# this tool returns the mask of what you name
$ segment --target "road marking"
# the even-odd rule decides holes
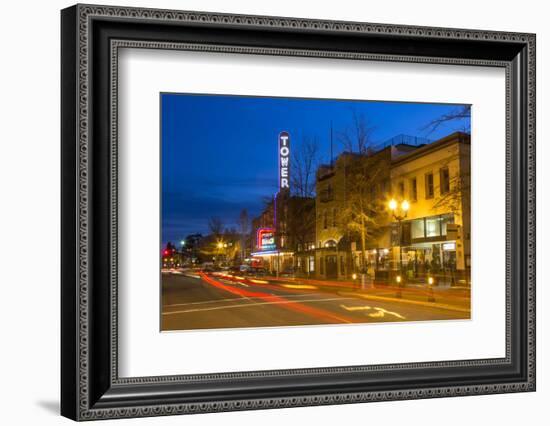
[[[355,311],[366,310],[370,310],[373,309],[369,306],[350,306],[342,305],[341,303],[340,307],[348,311]]]
[[[352,321],[342,317],[333,314],[333,313],[297,302],[285,303],[288,301],[284,297],[273,295],[270,297],[266,297],[264,292],[254,292],[226,285],[209,277],[205,274],[201,272],[201,277],[204,281],[213,286],[227,291],[231,293],[252,298],[260,298],[266,300],[279,299],[282,307],[315,317],[324,319],[326,322],[327,318],[338,323],[351,323]]]
[[[254,303],[231,305],[205,308],[201,308],[167,312],[163,312],[162,315],[170,315],[188,313],[202,312],[207,311],[227,309],[242,308],[258,306],[264,305],[291,304],[296,304],[305,302],[312,303],[324,302],[340,300],[350,300],[354,298],[343,298],[339,297],[337,298],[318,299],[314,299],[291,301],[256,302]]]
[[[220,278],[221,281],[227,285],[227,284],[235,286],[238,285],[246,287],[249,287],[249,285],[243,282],[230,280],[222,278]]]
[[[373,308],[378,311],[375,313],[370,313],[369,316],[372,317],[383,317],[387,314],[388,315],[392,315],[398,318],[405,320],[406,318],[396,312],[388,311],[385,309],[377,307]]]
[[[192,302],[173,304],[163,305],[163,308],[181,306],[193,305],[210,304],[223,302],[238,301],[247,301],[252,300],[255,298],[243,297],[237,298],[231,298],[211,300],[209,301]],[[290,295],[285,296],[285,298],[295,298],[310,297],[316,294],[314,293],[306,293],[308,294]],[[265,295],[268,297],[271,295],[267,294]]]
[[[385,308],[366,306],[348,306],[341,304],[340,307],[348,311],[358,311],[376,310],[377,312],[366,314],[370,317],[375,318],[381,318],[386,315],[392,315],[396,317],[402,319],[406,318],[396,312],[388,311]]]
[[[413,300],[409,300],[389,297],[370,295],[354,293],[344,292],[338,292],[338,293],[346,296],[353,295],[360,298],[367,300],[381,301],[386,302],[391,302],[416,305],[445,310],[449,310],[454,311],[470,314],[471,310],[468,308],[463,308],[446,304],[439,303],[433,302],[426,302]]]

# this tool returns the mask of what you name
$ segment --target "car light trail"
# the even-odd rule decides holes
[[[267,281],[254,279],[250,279],[247,281],[249,281],[256,284],[269,284],[269,282]]]
[[[289,284],[282,284],[281,286],[285,288],[294,289],[318,289],[318,287],[311,285],[307,285]]]
[[[255,292],[226,285],[216,280],[201,272],[200,274],[203,281],[215,287],[240,296],[248,298],[259,298],[269,302],[274,301],[278,301],[281,306],[288,309],[318,318],[333,323],[353,323],[353,321],[339,315],[333,314],[330,312],[298,303],[299,302],[294,303],[280,296],[274,295],[269,295],[259,292]]]

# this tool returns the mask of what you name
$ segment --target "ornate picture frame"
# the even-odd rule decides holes
[[[86,420],[334,404],[531,391],[535,391],[535,34],[253,16],[87,5],[76,5],[61,12],[62,90],[61,152],[62,162],[62,267],[61,300],[62,339],[61,414],[74,420]],[[320,368],[145,377],[118,377],[117,213],[118,189],[117,180],[117,125],[118,51],[123,47],[359,60],[500,67],[506,71],[506,340],[505,358],[376,365],[330,366]]]

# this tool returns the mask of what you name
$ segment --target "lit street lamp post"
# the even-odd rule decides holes
[[[399,274],[397,280],[400,287],[403,279],[402,260],[402,222],[407,216],[410,206],[408,200],[403,200],[399,206],[395,199],[391,199],[389,203],[389,208],[394,218],[398,222],[399,242]]]
[[[223,261],[226,261],[226,250],[225,250],[228,246],[228,244],[223,242],[224,241],[220,241],[217,243],[217,247],[219,250],[220,255],[224,255],[219,257],[222,257]]]

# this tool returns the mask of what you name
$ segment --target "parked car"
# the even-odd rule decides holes
[[[252,267],[249,265],[244,264],[239,266],[239,272],[243,273],[247,273],[251,271]]]

